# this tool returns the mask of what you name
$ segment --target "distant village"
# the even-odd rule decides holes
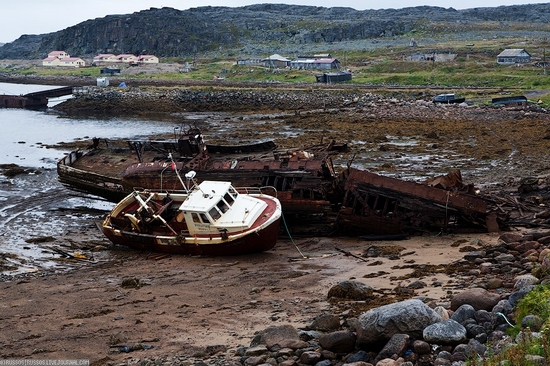
[[[342,70],[340,61],[328,54],[301,55],[292,60],[276,53],[266,58],[253,58],[239,59],[236,65],[254,65],[263,66],[267,68],[280,69],[284,68],[310,70],[321,70],[322,74],[316,75],[317,81],[327,83],[347,81],[352,79],[352,70]],[[71,67],[106,66],[100,73],[111,73],[120,72],[120,69],[116,69],[116,65],[126,65],[133,66],[159,64],[159,58],[155,55],[111,54],[97,54],[88,66],[81,57],[72,57],[64,51],[52,51],[42,62],[42,66],[55,67]],[[523,64],[531,62],[531,55],[524,49],[506,49],[497,56],[497,64]],[[417,61],[448,62],[456,60],[457,54],[453,53],[427,53],[413,52],[408,56],[404,56],[404,61]],[[416,47],[416,43],[412,39],[409,47]]]
[[[130,54],[122,54],[118,55],[110,54],[99,54],[93,58],[91,66],[96,66],[125,63],[129,65],[150,64],[159,64],[159,58],[153,55],[143,55],[137,56]],[[64,51],[51,51],[45,59],[42,60],[42,66],[63,67],[83,67],[88,66],[82,58],[78,57],[72,57]]]

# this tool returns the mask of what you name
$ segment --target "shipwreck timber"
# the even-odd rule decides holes
[[[181,185],[178,175],[193,170],[204,180],[230,181],[239,186],[255,187],[274,186],[288,224],[302,227],[293,233],[320,235],[335,233],[365,235],[405,235],[437,231],[448,232],[460,230],[497,232],[503,220],[495,214],[494,202],[476,194],[472,185],[464,185],[459,170],[437,177],[423,184],[382,176],[350,167],[338,175],[332,163],[332,154],[347,151],[347,145],[333,142],[303,148],[279,150],[272,141],[236,146],[207,146],[198,130],[191,130],[172,141],[127,141],[125,147],[103,147],[97,138],[87,152],[75,151],[58,161],[58,172],[60,181],[74,189],[100,196],[116,203],[135,188],[169,190],[178,189]]]
[[[500,230],[496,215],[489,210],[488,201],[471,193],[470,187],[462,186],[459,170],[434,180],[427,184],[421,184],[378,175],[370,172],[350,168],[345,173],[345,193],[339,213],[337,223],[339,231],[355,232],[364,234],[385,235],[392,235],[406,233],[437,231],[447,231],[451,228],[467,227],[492,232]]]
[[[59,88],[29,93],[22,95],[0,95],[0,108],[24,108],[31,109],[46,108],[48,103],[48,98],[53,98],[73,94],[73,87],[61,87]]]

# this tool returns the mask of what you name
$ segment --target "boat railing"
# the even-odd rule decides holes
[[[271,186],[264,186],[260,187],[235,187],[238,193],[242,194],[269,195],[275,197],[277,197],[277,190],[275,187]]]
[[[72,151],[58,161],[58,165],[65,165],[72,166],[76,160],[77,160],[83,155],[82,151],[78,150],[74,150],[76,151]]]

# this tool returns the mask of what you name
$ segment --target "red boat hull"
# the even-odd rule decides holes
[[[122,236],[114,235],[113,231],[104,228],[103,232],[111,242],[134,249],[175,254],[214,256],[227,256],[247,254],[262,252],[272,249],[276,244],[280,227],[280,219],[267,227],[254,233],[245,236],[241,238],[217,244],[196,244],[191,242],[159,244],[156,237],[152,235],[136,233],[124,232]]]

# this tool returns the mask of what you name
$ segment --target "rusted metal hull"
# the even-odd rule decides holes
[[[345,194],[342,207],[339,212],[338,227],[342,230],[381,235],[396,234],[406,232],[439,230],[444,231],[452,227],[465,226],[486,231],[495,231],[499,229],[496,216],[489,212],[487,202],[483,199],[471,194],[434,187],[428,185],[405,181],[355,169],[349,169],[345,185]],[[454,177],[444,180],[437,181],[452,181]]]
[[[193,169],[201,180],[230,181],[236,186],[258,187],[267,186],[275,187],[289,225],[305,221],[318,223],[316,229],[319,234],[325,234],[331,230],[326,217],[333,212],[337,198],[333,195],[337,179],[329,154],[319,147],[310,148],[309,153],[301,150],[275,151],[273,142],[240,146],[214,147],[207,145],[207,150],[181,139],[179,143],[169,142],[161,142],[148,146],[133,142],[129,144],[130,149],[109,149],[99,148],[86,153],[74,152],[59,160],[57,168],[60,181],[73,189],[102,197],[113,202],[118,202],[136,188],[170,190],[181,189],[181,183],[170,161],[153,158],[152,152],[180,150],[176,168],[181,177]],[[133,152],[138,152],[139,158],[131,158]],[[336,145],[339,152],[346,145]],[[211,154],[209,149],[214,149],[217,153]],[[105,164],[109,160],[114,164]]]
[[[5,95],[0,95],[0,107],[3,108],[46,108],[48,101],[48,99],[44,97],[42,98],[32,98],[23,96]]]
[[[49,97],[57,97],[72,94],[72,87],[63,87],[59,88],[53,89],[38,92],[30,93],[23,95],[0,95],[0,108],[21,108],[38,109],[47,107]]]
[[[80,151],[73,151],[61,159],[57,163],[57,171],[60,182],[74,190],[84,193],[95,195],[103,198],[111,202],[117,203],[125,197],[129,192],[121,184],[121,178],[105,174],[100,174],[95,172],[74,167],[74,163],[83,157],[84,153]]]

